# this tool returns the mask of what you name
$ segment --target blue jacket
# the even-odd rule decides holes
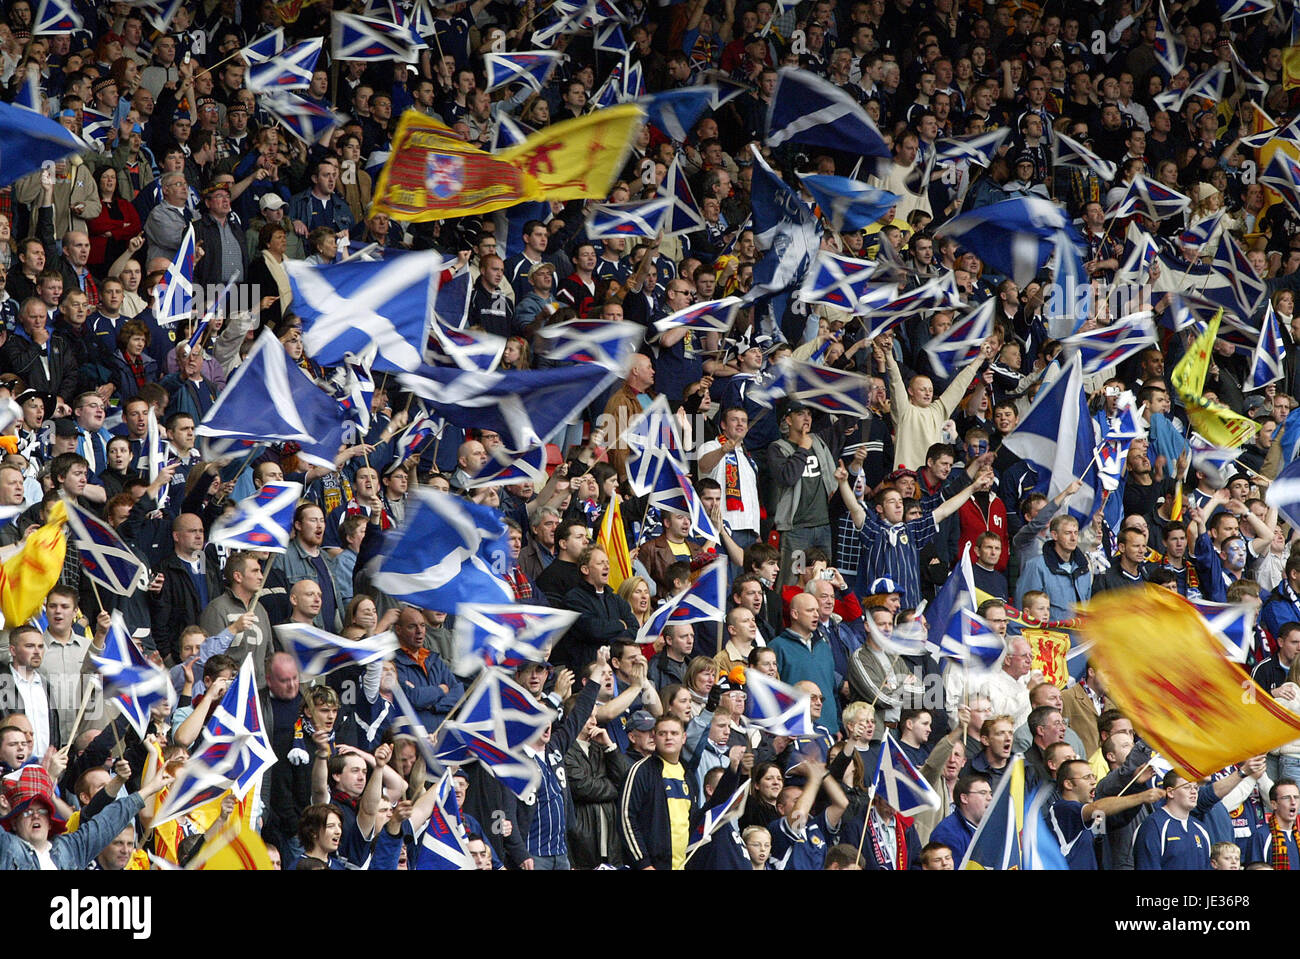
[[[1092,593],[1092,579],[1087,560],[1077,547],[1069,559],[1070,569],[1054,547],[1045,546],[1042,553],[1024,566],[1016,587],[1016,605],[1022,607],[1025,593],[1032,590],[1040,590],[1047,594],[1051,603],[1052,619],[1068,619],[1074,615],[1072,608],[1075,603],[1088,600]]]
[[[1270,637],[1276,642],[1281,626],[1289,622],[1300,622],[1300,600],[1284,578],[1265,600],[1260,613],[1260,621]]]
[[[144,807],[144,801],[137,792],[119,799],[105,807],[100,813],[74,831],[54,838],[51,843],[50,856],[59,870],[82,870],[125,828]],[[0,831],[0,870],[40,870],[40,864],[35,852],[22,840],[8,831]]]
[[[464,687],[438,655],[430,652],[422,665],[403,649],[399,649],[394,660],[403,691],[423,724],[432,731],[457,703],[464,692]],[[439,685],[447,685],[446,693]]]
[[[811,649],[797,636],[788,629],[772,640],[771,647],[776,652],[778,669],[782,682],[791,685],[806,680],[816,683],[821,690],[824,698],[820,721],[833,734],[839,730],[840,724],[835,698],[837,686],[834,656],[830,643],[818,633],[814,633]]]
[[[969,822],[955,810],[938,823],[930,835],[929,842],[939,842],[951,848],[954,863],[960,864],[970,843],[974,836],[977,827]]]
[[[1195,817],[1189,816],[1185,823],[1179,822],[1161,806],[1138,829],[1133,848],[1134,868],[1138,870],[1205,870],[1210,868],[1210,851],[1212,843],[1208,832]]]
[[[339,193],[332,194],[326,203],[323,211],[315,204],[311,188],[291,196],[288,206],[288,220],[304,222],[310,230],[320,226],[326,226],[337,232],[350,229],[354,224],[354,219],[349,206]]]

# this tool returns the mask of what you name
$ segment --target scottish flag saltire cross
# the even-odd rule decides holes
[[[782,682],[770,678],[755,669],[747,669],[745,676],[746,694],[745,715],[751,724],[776,736],[806,737],[814,734],[810,708],[810,695]]]
[[[540,606],[513,604],[491,604],[470,603],[457,606],[453,631],[456,650],[455,672],[459,675],[468,675],[485,666],[517,667],[527,662],[542,662],[553,646],[578,617],[577,613]]]
[[[396,652],[398,645],[395,635],[391,630],[358,640],[348,640],[310,624],[293,622],[275,626],[276,635],[282,645],[297,661],[301,675],[305,677],[322,677],[348,666],[364,666],[376,661],[386,659]]]
[[[825,304],[851,313],[856,311],[857,304],[875,285],[871,282],[876,271],[875,263],[840,256],[826,251],[821,251],[808,271],[799,293],[799,299],[806,304]]]
[[[189,226],[183,238],[176,259],[171,263],[156,289],[154,309],[158,324],[165,326],[191,318],[193,297],[193,275],[195,255],[195,238],[193,226]]]
[[[254,495],[238,502],[235,512],[221,516],[214,524],[209,538],[212,543],[232,549],[259,550],[276,553],[284,553],[292,534],[293,516],[302,494],[302,484],[295,482],[265,483]]]
[[[872,792],[893,807],[898,814],[911,817],[922,811],[941,808],[941,798],[915,768],[890,732],[886,732],[879,754],[877,766],[872,781]]]
[[[72,501],[64,499],[67,508],[69,537],[77,547],[82,568],[93,581],[119,595],[131,596],[137,588],[148,580],[148,569],[132,550],[124,544],[113,528]]]

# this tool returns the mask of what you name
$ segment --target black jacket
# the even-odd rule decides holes
[[[620,800],[619,818],[626,863],[636,870],[652,866],[658,872],[672,869],[672,848],[671,827],[663,776],[663,761],[656,753],[633,765],[629,771]],[[697,804],[696,787],[690,774],[684,777],[686,798],[690,799],[693,811]]]
[[[201,244],[205,255],[194,264],[193,278],[196,291],[202,286],[206,295],[208,288],[222,285],[231,278],[223,270],[221,228],[210,213],[205,212],[194,224],[196,246]],[[236,242],[236,247],[240,260],[241,279],[248,280],[248,261],[245,230],[232,220],[227,222]]]
[[[152,622],[152,635],[162,658],[171,662],[179,651],[179,637],[185,627],[198,623],[200,614],[205,605],[192,578],[190,567],[173,552],[153,572],[163,574],[164,580],[160,592],[150,595],[150,611]],[[224,588],[217,563],[209,561],[205,563],[205,577],[208,593],[208,602],[221,595]]]
[[[617,823],[618,802],[629,767],[628,758],[617,748],[610,750],[591,743],[586,750],[576,740],[565,755],[565,770],[574,808],[569,824],[567,839],[571,866],[576,869],[592,869],[604,862],[614,866],[622,865],[622,844],[619,839]],[[600,848],[601,832],[606,836],[606,855],[602,858]]]

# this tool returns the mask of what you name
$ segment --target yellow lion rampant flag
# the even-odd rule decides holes
[[[597,544],[607,553],[610,562],[609,587],[614,590],[618,589],[624,581],[632,576],[632,562],[627,542],[626,530],[621,516],[620,497],[614,493],[603,517],[597,537]]]
[[[631,149],[637,128],[645,119],[644,109],[636,104],[622,104],[549,126],[530,136],[521,144],[499,152],[496,158],[514,166],[540,185],[544,199],[555,201],[607,196]]]
[[[1204,396],[1204,382],[1209,366],[1211,353],[1220,325],[1223,312],[1221,308],[1207,326],[1206,330],[1189,345],[1186,355],[1180,360],[1171,373],[1170,382],[1184,404],[1193,428],[1212,444],[1227,448],[1235,448],[1249,441],[1260,428],[1261,424],[1240,415],[1223,405]]]
[[[1261,690],[1240,666],[1225,659],[1221,643],[1190,604],[1169,589],[1148,585],[1111,591],[1094,598],[1084,609],[1083,635],[1093,643],[1090,660],[1106,674],[1108,694],[1132,720],[1136,730],[1185,777],[1198,780],[1242,759],[1265,753],[1300,737],[1300,719]]]
[[[41,608],[49,591],[56,583],[62,571],[66,552],[66,542],[63,527],[67,521],[67,510],[62,501],[51,504],[48,522],[31,533],[24,542],[19,551],[0,564],[0,606],[6,623],[17,624],[27,622]]]

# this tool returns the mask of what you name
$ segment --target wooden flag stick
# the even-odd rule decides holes
[[[70,751],[71,745],[75,742],[82,720],[96,689],[93,681],[88,681],[80,706],[73,723],[68,741],[63,748],[66,756]]]

